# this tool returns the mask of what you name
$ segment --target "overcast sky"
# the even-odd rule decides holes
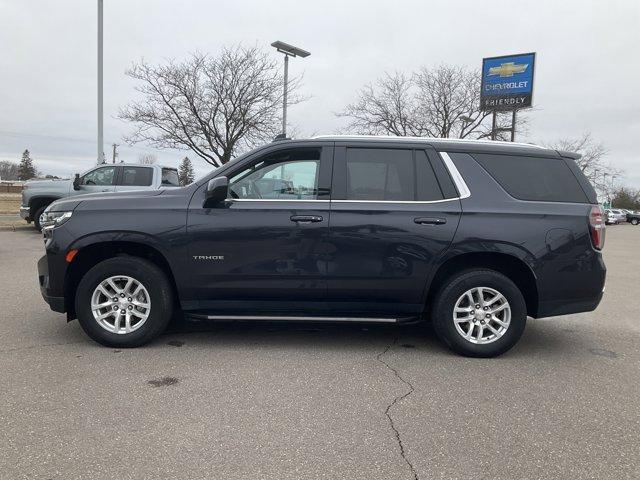
[[[333,115],[354,99],[359,88],[387,71],[410,71],[419,67],[448,63],[480,68],[482,57],[537,51],[534,104],[527,136],[516,140],[541,143],[589,132],[609,150],[609,161],[626,172],[625,183],[640,187],[640,0],[553,0],[480,2],[476,0],[362,1],[306,1],[105,0],[105,79],[105,150],[109,155],[112,142],[123,144],[122,137],[131,127],[116,118],[118,108],[135,98],[134,82],[123,74],[128,66],[142,57],[153,64],[169,58],[181,59],[194,50],[215,53],[224,45],[239,43],[266,46],[277,39],[308,49],[313,54],[305,59],[293,59],[290,64],[291,74],[304,74],[303,92],[312,98],[291,108],[289,118],[302,135],[337,132],[345,123]],[[96,0],[0,0],[0,159],[18,161],[23,150],[28,147],[40,171],[67,175],[92,167],[96,158]],[[120,145],[120,160],[136,161],[141,153],[154,153],[163,163],[174,165],[187,153],[201,174],[210,168],[193,153]]]

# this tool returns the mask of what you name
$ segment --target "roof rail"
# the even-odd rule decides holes
[[[379,139],[387,140],[424,141],[441,142],[464,143],[477,143],[490,144],[498,146],[521,146],[544,149],[546,147],[528,143],[512,142],[508,142],[485,139],[463,139],[453,138],[431,137],[402,136],[384,135],[319,135],[311,138],[315,139],[336,140]]]

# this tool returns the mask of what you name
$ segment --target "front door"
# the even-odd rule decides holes
[[[270,310],[292,311],[299,307],[322,307],[326,297],[326,243],[329,221],[329,191],[333,152],[332,144],[320,147],[276,148],[225,174],[229,180],[230,199],[216,208],[203,208],[205,184],[194,196],[189,208],[187,228],[190,239],[188,267],[192,275],[193,294],[200,309],[223,309],[227,306],[237,312],[244,309],[254,314]]]
[[[330,241],[333,247],[328,266],[328,299],[335,309],[365,313],[399,313],[416,314],[423,310],[425,285],[435,260],[451,243],[459,221],[461,209],[457,193],[442,164],[432,165],[436,161],[441,161],[434,151],[432,156],[424,148],[390,147],[381,148],[379,144],[368,146],[336,145],[331,210]]]
[[[79,186],[79,190],[72,190],[72,193],[79,194],[97,193],[106,192],[114,192],[117,174],[117,166],[103,166],[92,170],[83,175],[80,179]]]

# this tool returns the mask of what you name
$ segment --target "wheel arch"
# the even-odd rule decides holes
[[[536,277],[532,270],[524,261],[517,257],[506,253],[492,252],[469,252],[457,255],[446,260],[439,266],[430,283],[425,306],[429,305],[444,283],[453,275],[459,272],[475,268],[486,268],[497,271],[506,276],[516,284],[522,293],[525,300],[528,316],[537,317],[539,298]]]
[[[173,271],[165,255],[157,247],[139,241],[125,240],[98,240],[94,242],[72,247],[78,251],[66,271],[64,283],[64,292],[67,314],[69,320],[76,318],[75,305],[75,297],[79,282],[90,269],[101,261],[118,256],[132,256],[145,259],[155,264],[166,274],[172,288],[175,300],[179,305],[179,295]]]
[[[38,209],[42,207],[50,204],[55,201],[60,199],[60,197],[50,196],[36,196],[29,199],[29,216],[33,219],[35,214]]]

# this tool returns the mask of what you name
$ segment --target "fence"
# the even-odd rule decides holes
[[[0,181],[0,193],[21,193],[22,191],[22,186],[23,188],[22,182],[10,182]]]

